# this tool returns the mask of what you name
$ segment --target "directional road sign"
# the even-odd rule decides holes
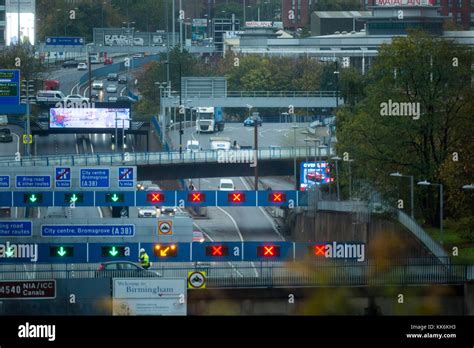
[[[0,105],[3,112],[3,107],[8,105],[13,106],[18,106],[20,103],[20,70],[0,70]]]
[[[55,170],[55,187],[58,188],[70,188],[71,186],[71,168],[69,167],[56,167]]]
[[[134,185],[134,168],[132,167],[119,167],[118,170],[118,177],[119,187],[133,187]]]
[[[41,236],[46,237],[133,237],[135,234],[135,225],[130,224],[124,225],[61,225],[41,225]]]
[[[80,170],[80,188],[106,188],[110,187],[110,172],[108,168],[84,168]]]
[[[84,38],[82,37],[46,37],[45,41],[45,45],[48,46],[84,46],[85,42]]]
[[[4,221],[0,220],[0,237],[27,237],[32,236],[32,221]]]
[[[1,175],[0,178],[0,188],[10,188],[10,176],[8,175]]]
[[[17,175],[16,178],[16,188],[51,188],[51,177],[47,175]]]

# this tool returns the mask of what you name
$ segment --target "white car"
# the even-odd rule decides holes
[[[117,86],[114,84],[110,84],[106,87],[106,91],[109,93],[116,93],[117,91]]]
[[[64,101],[77,102],[87,102],[90,100],[86,97],[84,97],[78,94],[71,94],[73,95],[69,95],[64,98]]]
[[[93,81],[92,85],[92,89],[95,89],[102,90],[104,85],[103,82],[103,81],[96,80],[94,81]]]
[[[88,68],[87,64],[85,63],[79,63],[77,67],[77,70],[87,70]]]
[[[195,140],[189,140],[187,141],[186,150],[188,152],[192,152],[199,151],[199,141]]]
[[[230,179],[220,179],[219,185],[218,189],[221,191],[234,191],[235,189],[235,187],[233,181]]]
[[[192,241],[195,242],[203,243],[205,240],[205,238],[202,232],[200,231],[193,231],[193,237]]]
[[[157,216],[157,208],[153,207],[143,207],[138,209],[138,217],[141,218],[156,218]]]
[[[146,191],[161,191],[161,188],[155,184],[154,186],[150,186],[146,188]]]

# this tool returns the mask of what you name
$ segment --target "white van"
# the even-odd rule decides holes
[[[230,179],[220,179],[219,185],[218,189],[221,191],[234,191],[235,189],[235,187],[233,181]]]
[[[63,101],[66,96],[60,91],[54,90],[41,90],[43,91],[38,91],[36,98],[38,104],[55,104],[59,102]]]

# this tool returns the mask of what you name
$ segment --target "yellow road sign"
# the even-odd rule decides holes
[[[30,135],[28,135],[24,134],[23,137],[23,144],[32,144],[33,141],[31,133]]]
[[[193,289],[202,289],[206,288],[206,272],[202,271],[192,271],[188,272],[188,288]]]

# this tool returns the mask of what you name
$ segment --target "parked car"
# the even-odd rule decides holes
[[[85,63],[79,63],[77,67],[77,70],[87,70],[88,68],[87,64]]]
[[[77,68],[79,64],[80,63],[74,60],[71,60],[63,62],[62,67],[65,68]]]
[[[103,82],[103,81],[96,80],[94,81],[93,81],[92,85],[92,89],[95,89],[102,90],[104,85]]]
[[[257,126],[262,126],[262,124],[263,122],[261,117],[259,116],[249,116],[251,117],[247,117],[244,121],[244,126],[254,126],[255,122],[257,122]]]
[[[121,84],[126,84],[127,82],[127,77],[123,75],[118,78],[118,83]]]
[[[96,278],[115,278],[154,277],[159,277],[161,276],[158,272],[147,270],[136,264],[132,262],[128,261],[113,261],[101,263],[95,274]]]
[[[117,91],[117,86],[114,84],[110,84],[106,87],[106,91],[109,93],[116,93]]]
[[[110,81],[117,81],[118,79],[118,74],[116,73],[109,73],[107,76],[107,80]]]
[[[9,128],[3,128],[1,129],[0,130],[0,142],[11,142],[13,141],[13,137]]]

